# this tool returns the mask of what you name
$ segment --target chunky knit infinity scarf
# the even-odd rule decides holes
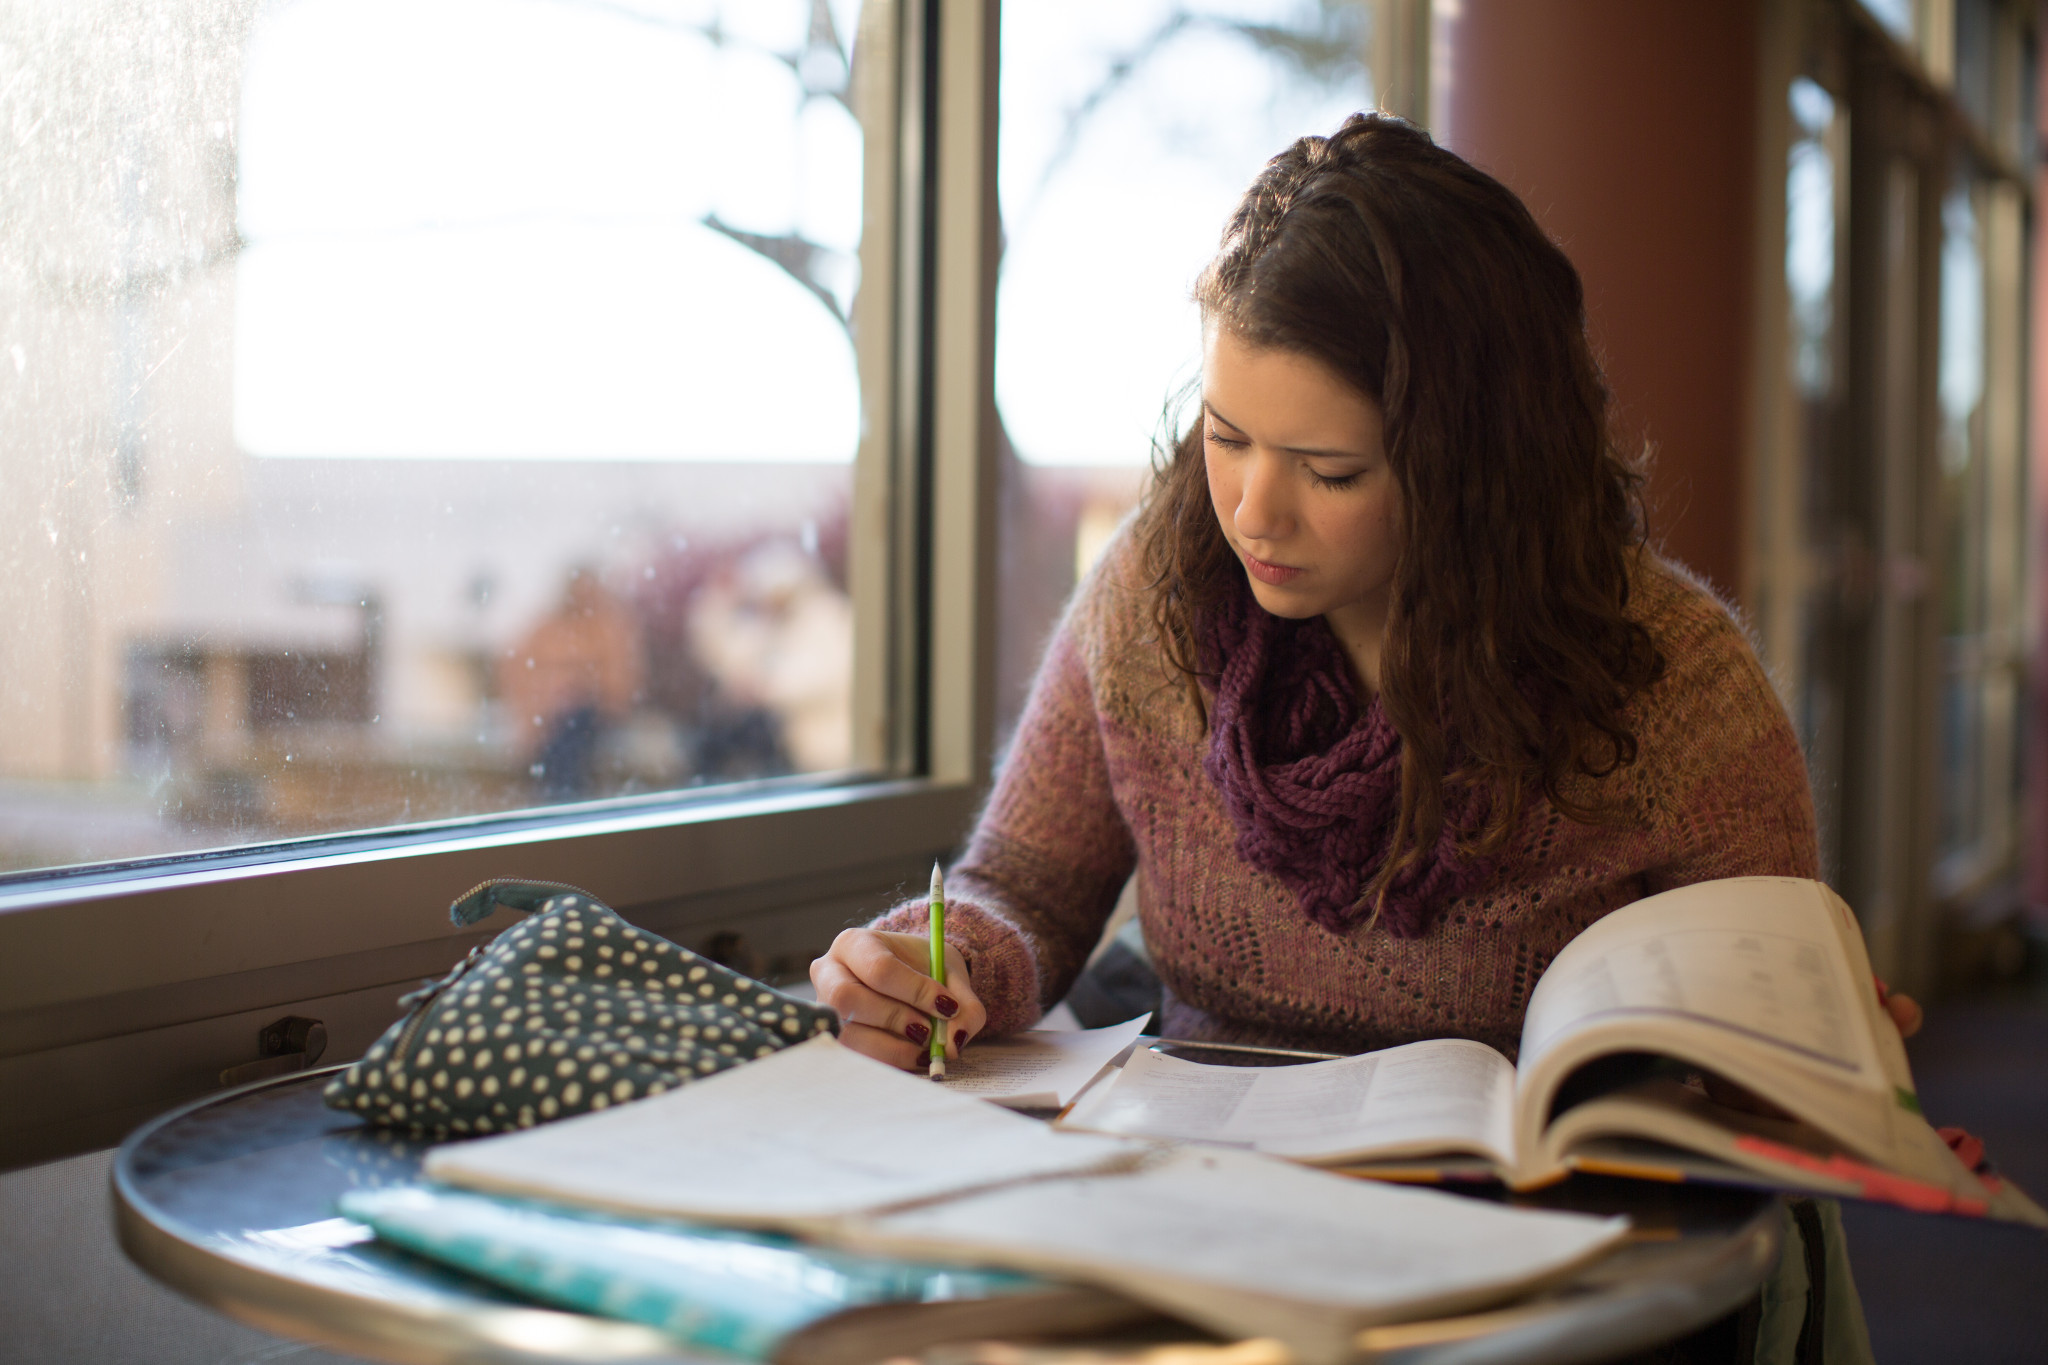
[[[1216,680],[1205,772],[1217,786],[1237,833],[1238,856],[1286,884],[1310,920],[1334,932],[1344,933],[1372,916],[1363,892],[1384,864],[1400,804],[1402,741],[1376,697],[1361,716],[1353,678],[1339,643],[1321,617],[1299,622],[1276,617],[1259,607],[1243,583],[1217,608],[1203,614],[1198,627],[1204,669]],[[1379,918],[1396,936],[1419,937],[1447,903],[1487,878],[1491,865],[1456,854],[1458,835],[1475,830],[1484,814],[1470,795],[1447,790],[1445,820],[1435,846],[1391,882]]]

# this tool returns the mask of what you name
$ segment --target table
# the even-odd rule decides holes
[[[139,1128],[120,1148],[112,1173],[118,1239],[131,1259],[167,1285],[261,1329],[375,1359],[426,1365],[448,1362],[706,1362],[670,1338],[638,1325],[530,1306],[479,1283],[373,1241],[366,1229],[333,1213],[333,1201],[347,1189],[412,1181],[428,1144],[385,1132],[322,1105],[319,1093],[338,1066],[263,1081],[186,1105]],[[1679,1336],[1730,1311],[1749,1297],[1778,1257],[1781,1215],[1774,1197],[1751,1192],[1580,1178],[1534,1197],[1546,1206],[1632,1213],[1640,1234],[1621,1250],[1545,1295],[1486,1313],[1372,1329],[1364,1341],[1372,1357],[1399,1365],[1555,1365],[1608,1358]]]

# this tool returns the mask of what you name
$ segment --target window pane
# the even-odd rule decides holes
[[[1006,436],[1002,635],[998,668],[999,726],[1012,722],[1059,603],[1139,493],[1171,398],[1198,378],[1199,323],[1189,296],[1195,277],[1214,250],[1227,214],[1263,163],[1300,135],[1332,132],[1347,114],[1373,106],[1367,56],[1369,4],[1286,0],[1136,0],[1111,6],[1069,0],[1037,0],[1003,7],[999,192],[1006,244],[998,295],[996,385]]]
[[[1938,391],[1941,419],[1939,450],[1943,560],[1940,623],[1944,647],[1939,736],[1939,856],[1967,859],[1984,836],[1982,809],[1986,629],[1984,575],[1989,526],[1986,507],[1981,415],[1986,386],[1985,271],[1976,205],[1967,179],[1954,186],[1943,203]]]
[[[1836,869],[1842,837],[1842,781],[1847,767],[1848,679],[1843,639],[1853,540],[1837,461],[1843,418],[1841,271],[1847,196],[1848,111],[1820,84],[1804,76],[1793,79],[1787,91],[1792,133],[1787,158],[1784,274],[1790,387],[1780,433],[1782,457],[1769,462],[1757,491],[1771,566],[1755,617],[1775,674],[1791,684],[1788,698],[1813,780],[1824,871]]]
[[[1915,35],[1915,0],[1862,0],[1863,7],[1896,37],[1909,43]]]
[[[10,0],[0,24],[0,105],[18,148],[0,167],[0,487],[15,514],[0,526],[0,871],[44,867],[312,835],[849,766],[852,617],[846,579],[846,513],[861,412],[850,332],[862,211],[863,136],[847,101],[859,0],[292,0]]]

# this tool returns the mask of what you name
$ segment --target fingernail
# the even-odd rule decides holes
[[[954,1043],[956,1051],[963,1050],[968,1041],[968,1034],[963,1030],[957,1030],[954,1036]]]
[[[922,1022],[912,1022],[905,1025],[904,1030],[906,1036],[914,1043],[920,1045],[927,1043],[930,1037],[930,1028]]]
[[[958,1002],[942,993],[935,997],[934,1006],[937,1013],[949,1019],[957,1013],[959,1007]]]

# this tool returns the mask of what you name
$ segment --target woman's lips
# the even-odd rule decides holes
[[[1267,584],[1276,586],[1285,584],[1302,573],[1303,569],[1267,563],[1246,552],[1243,556],[1248,572],[1254,577]]]

